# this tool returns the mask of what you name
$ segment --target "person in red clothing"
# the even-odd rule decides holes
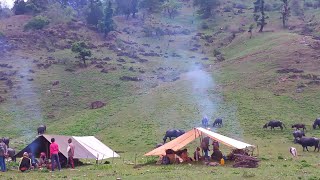
[[[74,159],[73,161],[75,147],[72,142],[72,139],[70,138],[69,137],[68,142],[69,144],[67,149],[68,155],[68,164],[69,166],[69,163],[74,170]]]
[[[53,172],[54,170],[55,165],[54,163],[55,161],[58,167],[59,171],[61,170],[61,166],[60,164],[59,157],[58,152],[59,154],[59,148],[58,144],[55,143],[55,139],[53,138],[52,137],[50,147],[51,163],[51,168]]]

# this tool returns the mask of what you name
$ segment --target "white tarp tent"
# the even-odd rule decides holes
[[[110,158],[115,157],[120,157],[118,154],[104,144],[93,136],[86,136],[80,137],[74,136],[72,137],[76,140],[92,154],[96,156],[98,160]]]

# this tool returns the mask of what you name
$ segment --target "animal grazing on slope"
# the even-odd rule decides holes
[[[165,135],[163,139],[165,145],[166,141],[166,139],[169,138],[170,140],[171,141],[173,137],[178,137],[184,134],[185,132],[186,131],[175,129],[170,129],[172,130],[167,130]]]
[[[15,153],[16,153],[14,149],[10,148],[7,149],[8,154],[8,158],[9,156],[12,160],[12,161],[16,162],[16,160]]]
[[[289,152],[291,153],[293,157],[296,157],[297,156],[297,152],[296,148],[292,147],[291,146]]]
[[[305,124],[301,124],[300,123],[292,125],[292,128],[296,128],[296,130],[299,130],[301,128],[304,130],[302,131],[306,130]]]
[[[161,147],[163,144],[164,143],[160,143],[156,144],[155,148]]]
[[[293,132],[293,135],[296,141],[297,138],[302,138],[304,135],[305,137],[305,135],[304,131],[298,130],[297,130]]]
[[[215,119],[215,120],[213,124],[213,128],[214,127],[217,125],[219,125],[221,128],[223,126],[222,119],[223,118],[219,118]]]
[[[202,120],[202,126],[207,127],[208,127],[208,121],[209,121],[207,117],[208,116],[204,116]]]
[[[318,118],[314,121],[313,125],[313,129],[316,129],[317,125],[320,129],[320,118]]]
[[[276,127],[280,127],[282,131],[284,126],[285,129],[286,127],[285,126],[281,121],[277,120],[272,120],[270,121],[263,126],[263,128],[268,128],[270,125],[271,129],[271,130],[275,128]]]
[[[45,133],[46,131],[46,125],[40,125],[37,129],[38,135],[41,135]]]
[[[317,148],[319,153],[319,139],[314,137],[303,137],[296,140],[296,142],[301,145],[302,145],[303,149],[304,152],[306,148],[307,152],[308,150],[308,148],[306,147],[310,146],[312,147],[313,146],[315,147],[314,151],[316,151]]]
[[[9,147],[10,138],[8,137],[2,137],[3,142],[7,145],[8,149]]]

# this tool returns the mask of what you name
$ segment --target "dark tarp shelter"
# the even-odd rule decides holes
[[[50,152],[49,147],[51,143],[51,138],[55,138],[55,142],[59,145],[59,156],[62,162],[66,162],[68,155],[67,156],[68,139],[71,138],[73,143],[75,147],[75,153],[74,158],[77,159],[99,159],[97,160],[105,159],[113,157],[120,157],[119,155],[104,144],[93,136],[85,136],[81,137],[77,136],[68,136],[54,135],[50,135],[44,134],[46,135],[41,135],[37,137],[34,141],[15,155],[17,157],[22,157],[24,152],[32,153],[35,157],[39,157],[41,152],[45,152],[48,156]]]

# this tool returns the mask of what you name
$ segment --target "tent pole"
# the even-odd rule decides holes
[[[112,163],[113,165],[114,159],[114,150],[113,153]]]
[[[104,154],[101,160],[100,164],[102,164],[104,158]]]
[[[99,154],[97,154],[96,163],[97,164],[98,164]]]
[[[257,154],[258,152],[257,156],[259,156],[259,148],[257,144]]]
[[[136,166],[137,154],[137,153],[135,153],[135,164]]]

